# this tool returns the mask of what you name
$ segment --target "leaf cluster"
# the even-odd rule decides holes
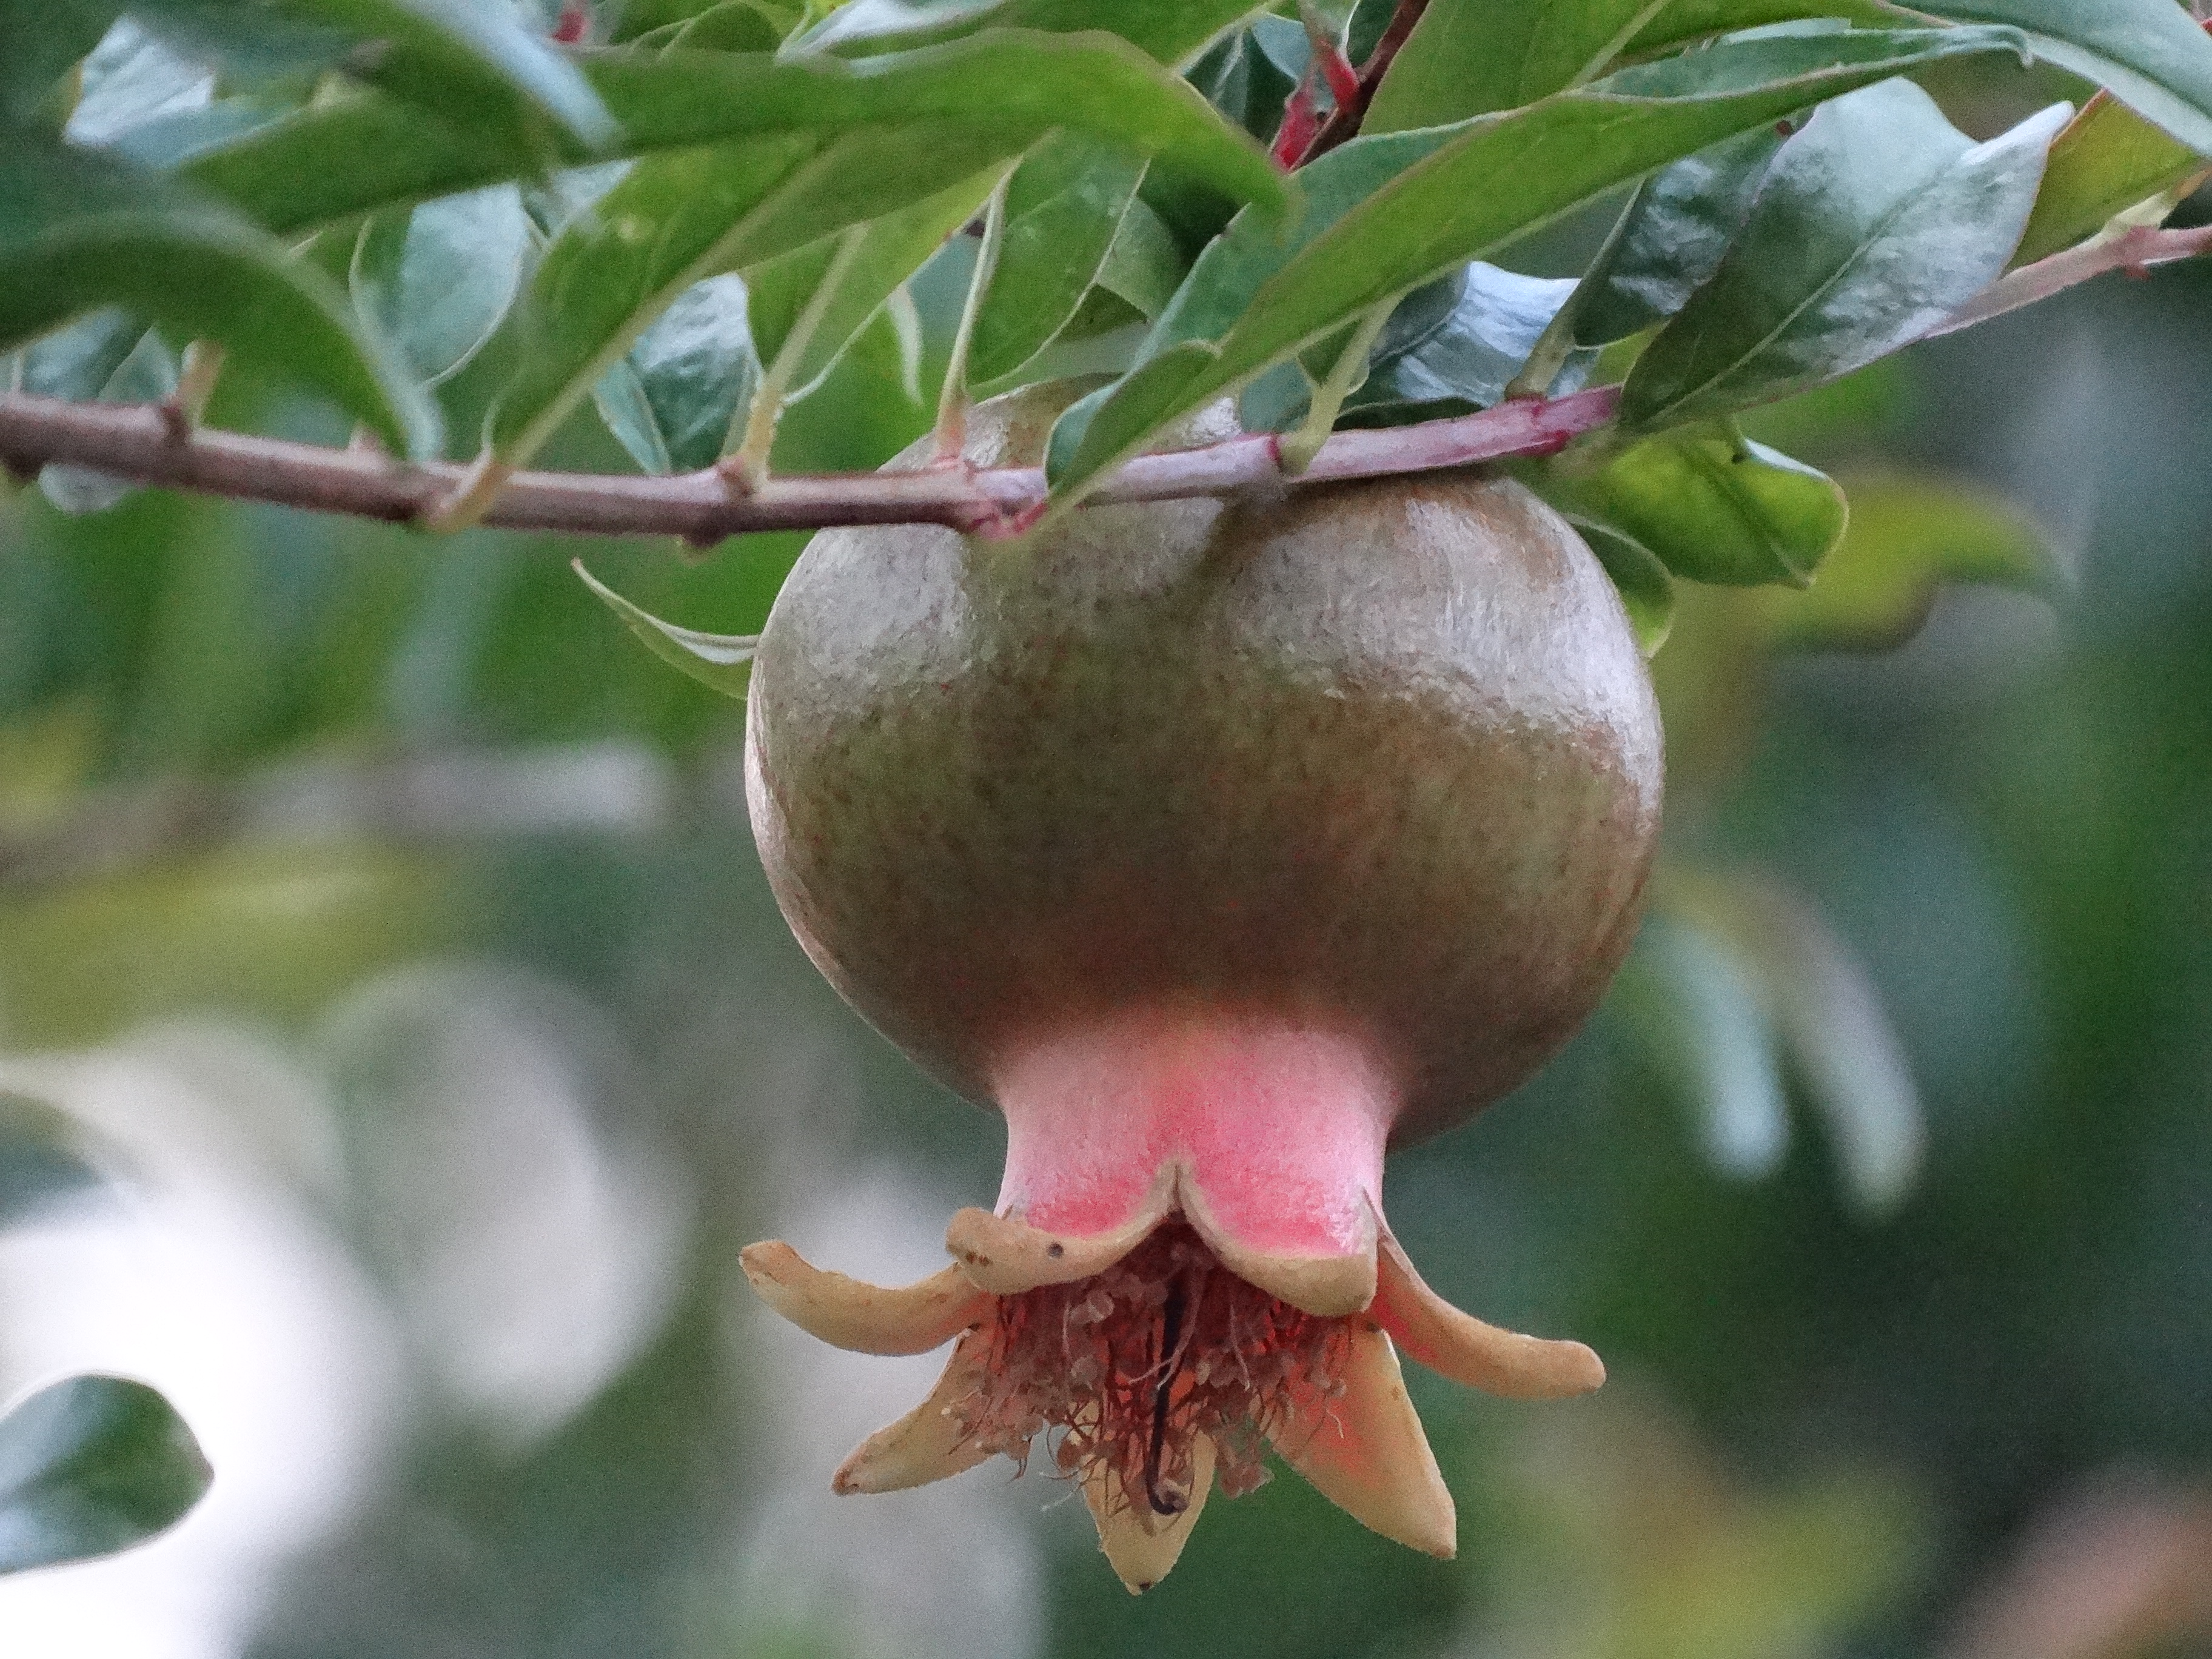
[[[868,330],[888,330],[920,393],[915,278],[939,261],[965,261],[968,295],[939,400],[947,432],[969,398],[1071,376],[1103,377],[1054,429],[1048,471],[1058,512],[1196,408],[1228,396],[1297,471],[1333,429],[1411,424],[1597,383],[1619,386],[1618,420],[1522,475],[1583,527],[1656,647],[1677,581],[1805,585],[1843,532],[1847,508],[1831,479],[1741,435],[1743,411],[1834,380],[1923,337],[2015,263],[2161,218],[2212,162],[2212,41],[2172,0],[1520,0],[1252,6],[1243,0],[606,0],[579,11],[584,34],[505,0],[73,0],[60,7],[8,0],[0,122],[0,385],[80,400],[165,401],[191,419],[220,364],[315,395],[393,450],[474,460],[483,489],[592,419],[648,474],[721,465],[740,489],[768,473],[779,422]],[[2076,93],[1977,138],[1930,90],[2033,62]],[[80,470],[47,468],[46,494],[79,510],[112,504],[119,487]]]

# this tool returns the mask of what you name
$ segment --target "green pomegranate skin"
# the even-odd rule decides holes
[[[1058,1030],[1132,1009],[1275,1018],[1352,1035],[1379,1055],[1401,1091],[1394,1145],[1450,1127],[1514,1086],[1559,1048],[1595,1006],[1632,939],[1659,820],[1662,740],[1647,675],[1612,583],[1567,524],[1516,483],[1428,474],[1253,497],[1087,508],[1028,538],[993,544],[930,526],[841,529],[817,535],[782,589],[763,634],[748,697],[747,779],[752,823],[771,884],[797,936],[832,983],[879,1030],[957,1090],[988,1103],[1000,1060]],[[1054,408],[1018,395],[973,412],[967,458],[977,465],[1036,464]]]

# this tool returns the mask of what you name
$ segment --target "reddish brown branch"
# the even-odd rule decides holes
[[[2085,243],[2009,272],[1922,337],[1933,338],[1972,326],[2041,301],[2106,272],[2117,269],[2139,274],[2154,267],[2212,252],[2212,226],[2180,229],[2138,228]]]
[[[703,545],[749,532],[903,522],[936,523],[987,536],[1007,535],[1034,518],[1047,493],[1040,470],[934,468],[915,472],[778,477],[744,494],[713,470],[667,477],[524,471],[509,479],[482,522],[510,529],[594,535],[671,535]],[[79,403],[0,392],[0,465],[27,477],[50,462],[76,465],[131,482],[397,522],[419,522],[450,496],[465,469],[450,463],[407,465],[367,449],[341,449],[183,425],[162,405]],[[1413,473],[1553,452],[1615,417],[1619,389],[1605,386],[1553,401],[1516,401],[1457,418],[1401,428],[1335,432],[1298,477],[1285,477],[1273,434],[1251,434],[1200,449],[1137,458],[1115,471],[1086,501],[1097,504],[1182,498]],[[2130,230],[2014,270],[1930,332],[1931,338],[2001,315],[2112,270],[2141,270],[2212,252],[2212,228]]]
[[[924,521],[987,535],[1007,533],[1044,500],[1045,481],[1039,469],[945,470],[776,477],[743,495],[712,470],[667,477],[530,471],[514,474],[482,522],[500,527],[577,534],[678,536],[703,546],[744,532]],[[127,481],[397,522],[418,521],[451,492],[465,470],[450,463],[405,465],[378,454],[203,428],[179,438],[157,406],[79,403],[0,393],[0,463],[26,475],[52,461],[82,465]],[[1549,403],[1519,403],[1423,426],[1335,434],[1300,478],[1283,477],[1271,434],[1245,436],[1206,448],[1138,458],[1121,468],[1087,499],[1097,503],[1172,499],[1435,470],[1509,456],[1547,453],[1613,418],[1618,393],[1607,387]]]
[[[1351,98],[1339,97],[1336,109],[1307,148],[1299,165],[1305,164],[1358,134],[1380,82],[1426,8],[1427,0],[1399,0],[1392,18],[1365,63],[1359,69],[1356,90]]]

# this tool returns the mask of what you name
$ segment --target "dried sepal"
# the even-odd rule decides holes
[[[746,1247],[738,1258],[750,1284],[771,1310],[823,1341],[843,1350],[879,1356],[902,1356],[927,1352],[988,1318],[994,1297],[976,1288],[956,1264],[904,1288],[881,1287],[811,1265],[787,1243],[769,1240]]]
[[[1605,1382],[1606,1370],[1598,1354],[1580,1342],[1540,1339],[1492,1327],[1449,1304],[1425,1283],[1396,1240],[1385,1232],[1379,1241],[1377,1290],[1372,1318],[1395,1340],[1406,1356],[1452,1380],[1504,1397],[1521,1399],[1557,1398],[1592,1392]]]
[[[1001,1215],[972,1206],[957,1212],[947,1229],[946,1248],[973,1284],[996,1295],[1010,1295],[1091,1277],[1113,1265],[1148,1237],[1174,1208],[1175,1186],[1173,1170],[1164,1170],[1145,1202],[1111,1231],[1087,1235],[1048,1230],[1031,1225],[1021,1214]]]
[[[832,1490],[841,1494],[886,1492],[908,1489],[957,1474],[988,1459],[995,1448],[981,1443],[969,1431],[968,1412],[983,1388],[987,1346],[977,1333],[970,1333],[961,1340],[931,1394],[912,1413],[868,1437],[842,1464],[832,1477]]]
[[[1163,1515],[1144,1493],[1132,1494],[1111,1464],[1097,1464],[1084,1476],[1084,1493],[1108,1560],[1131,1595],[1141,1594],[1158,1583],[1175,1565],[1212,1488],[1216,1455],[1212,1441],[1201,1436],[1194,1442],[1190,1485],[1179,1509]]]
[[[1455,1508],[1407,1391],[1390,1338],[1371,1320],[1352,1320],[1340,1376],[1341,1392],[1303,1390],[1293,1396],[1291,1411],[1268,1428],[1268,1437],[1285,1460],[1327,1498],[1376,1533],[1442,1559],[1455,1554]]]

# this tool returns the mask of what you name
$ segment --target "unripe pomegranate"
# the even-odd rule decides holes
[[[1463,1382],[1516,1397],[1582,1393],[1604,1377],[1588,1347],[1504,1333],[1443,1303],[1390,1237],[1380,1205],[1385,1148],[1456,1124],[1528,1076],[1590,1012],[1630,941],[1659,818],[1659,720],[1642,661],[1613,587],[1568,526],[1516,483],[1435,474],[1254,497],[1093,508],[1011,544],[924,526],[836,530],[815,538],[775,602],[752,673],[746,750],[750,816],[772,886],[800,943],[845,997],[921,1063],[1007,1120],[1008,1163],[996,1207],[954,1216],[944,1272],[899,1291],[814,1269],[781,1243],[751,1246],[744,1266],[769,1304],[832,1344],[884,1354],[958,1342],[939,1387],[915,1413],[865,1441],[835,1475],[840,1492],[893,1491],[1041,1445],[1083,1484],[1108,1557],[1133,1590],[1169,1569],[1214,1482],[1233,1497],[1263,1480],[1266,1444],[1370,1528],[1441,1557],[1455,1549],[1453,1507],[1399,1376],[1399,1352]],[[983,465],[1036,464],[1056,405],[1032,392],[975,410],[967,459]]]

